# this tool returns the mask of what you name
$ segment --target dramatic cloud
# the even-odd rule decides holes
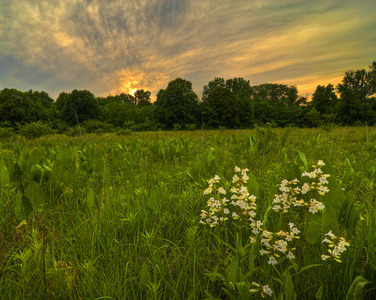
[[[312,94],[318,84],[338,83],[346,70],[365,68],[376,59],[376,34],[375,1],[278,1],[220,0],[133,0],[85,1],[81,0],[51,1],[12,1],[2,0],[0,6],[0,89],[7,87],[22,90],[44,90],[55,98],[63,91],[69,92],[74,89],[87,89],[99,97],[111,94],[129,93],[139,88],[150,90],[153,96],[171,80],[180,77],[191,81],[197,94],[201,96],[203,86],[215,77],[233,78],[242,77],[254,84],[273,82],[296,85],[301,95]]]

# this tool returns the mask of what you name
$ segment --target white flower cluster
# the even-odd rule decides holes
[[[325,207],[322,203],[313,198],[310,199],[309,203],[302,199],[297,200],[300,194],[304,195],[312,191],[313,195],[315,191],[321,196],[329,192],[329,190],[327,186],[328,182],[329,174],[323,174],[321,167],[326,164],[320,159],[314,167],[313,165],[314,169],[311,173],[306,172],[306,171],[302,173],[301,177],[307,177],[313,181],[310,183],[305,183],[300,187],[297,185],[301,182],[297,179],[290,181],[286,180],[286,179],[281,182],[279,189],[282,194],[275,195],[273,202],[274,205],[273,208],[276,212],[287,213],[290,207],[307,207],[309,212],[313,214],[317,213],[322,211]]]
[[[254,287],[248,292],[255,293],[260,292],[260,293],[263,298],[267,295],[271,296],[273,292],[270,288],[269,285],[262,286],[261,284],[254,282],[253,282],[250,284]]]
[[[235,174],[232,179],[233,186],[230,191],[230,199],[228,199],[223,195],[227,195],[226,191],[222,186],[217,188],[216,185],[220,182],[221,178],[217,175],[208,181],[209,187],[204,191],[204,195],[208,195],[211,196],[207,202],[208,210],[201,210],[201,218],[199,223],[204,224],[208,224],[211,228],[226,221],[230,218],[237,221],[240,224],[245,224],[249,225],[254,235],[258,234],[261,230],[262,222],[258,220],[255,220],[257,207],[256,198],[254,195],[249,194],[247,187],[245,185],[249,178],[247,174],[248,169],[242,169],[236,166],[235,169]],[[251,240],[256,241],[253,237]]]
[[[345,250],[346,252],[346,247],[350,246],[350,244],[342,237],[337,237],[330,231],[324,236],[326,236],[322,242],[328,245],[328,251],[329,255],[324,255],[323,253],[321,257],[325,262],[325,260],[330,259],[334,260],[337,262],[341,263],[340,256]]]
[[[291,245],[294,239],[300,239],[299,235],[300,231],[298,229],[295,224],[290,222],[289,225],[289,232],[280,231],[276,233],[270,232],[265,229],[262,233],[262,237],[261,242],[262,248],[260,251],[260,256],[267,255],[269,259],[268,263],[272,265],[277,264],[277,259],[282,255],[286,255],[287,258],[291,259],[295,258],[294,252],[296,249]]]

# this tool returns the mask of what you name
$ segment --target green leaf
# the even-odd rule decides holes
[[[327,186],[329,190],[329,192],[324,195],[319,197],[319,201],[323,202],[325,206],[328,204],[332,205],[336,212],[338,216],[342,208],[342,206],[346,199],[346,196],[342,189],[342,187],[338,181],[335,178],[331,177],[328,179],[328,183]]]
[[[316,300],[320,300],[322,299],[323,291],[323,285],[321,284],[320,288],[318,290],[315,294],[315,298]]]
[[[247,182],[247,186],[248,192],[252,195],[256,196],[257,198],[259,195],[259,185],[255,176],[251,173],[249,173],[248,176],[249,178]]]
[[[142,285],[146,285],[150,280],[150,275],[147,264],[145,263],[143,263],[140,274],[140,284]]]
[[[31,181],[26,188],[24,195],[29,200],[32,207],[36,212],[40,212],[44,209],[45,200],[43,196],[42,191],[39,184],[33,181]]]
[[[161,201],[161,191],[158,185],[153,185],[150,190],[150,196],[149,194],[148,204],[151,209],[153,209],[156,207],[157,203]]]
[[[363,298],[363,289],[366,284],[370,282],[361,276],[359,276],[355,278],[349,289],[347,293],[346,300],[362,300]]]
[[[59,184],[62,182],[63,172],[64,174],[64,169],[60,160],[55,160],[53,164],[52,171],[52,180]]]
[[[247,144],[248,148],[252,150],[254,150],[255,144],[255,139],[253,135],[251,134],[248,139]]]
[[[225,277],[221,274],[217,272],[213,272],[209,273],[204,273],[205,275],[209,277],[209,279],[213,282],[215,282],[217,278],[221,279],[222,281],[224,278]]]
[[[40,182],[42,175],[42,169],[40,165],[38,164],[33,164],[30,171],[30,180],[34,181],[35,182],[40,183]]]
[[[213,148],[211,148],[208,153],[207,158],[207,163],[208,167],[213,167],[215,160],[215,149]]]
[[[251,288],[250,283],[248,282],[244,282],[244,281],[242,282],[237,282],[235,283],[239,297],[238,299],[249,299],[249,291]]]
[[[305,271],[315,267],[319,267],[323,265],[321,264],[310,264],[312,265],[305,266],[300,269],[297,273],[293,274],[293,276],[297,275]]]
[[[309,221],[307,225],[306,239],[308,243],[313,244],[318,240],[318,238],[322,236],[332,230],[336,231],[338,224],[338,218],[335,210],[330,204],[326,203],[324,211],[320,213],[320,212],[313,214],[313,215],[309,213],[310,215]]]
[[[44,155],[37,149],[36,149],[32,151],[29,158],[27,162],[27,165],[31,167],[32,165],[39,164],[40,162],[44,157]]]
[[[342,212],[341,217],[346,225],[346,229],[352,231],[350,230],[355,230],[355,229],[360,218],[360,211],[355,205],[354,196],[354,192],[349,190],[346,194],[346,199],[342,206]]]
[[[18,220],[21,221],[25,220],[31,214],[33,210],[33,208],[31,204],[27,198],[19,191],[18,192],[17,197],[14,209],[15,215]]]
[[[90,188],[86,197],[86,201],[89,208],[93,208],[93,207],[95,204],[95,196],[92,188]]]
[[[305,170],[308,170],[308,163],[306,157],[304,153],[300,151],[298,151],[299,159],[300,161],[303,165]]]
[[[6,168],[4,160],[1,160],[0,163],[0,185],[3,187],[10,184],[9,170]]]
[[[44,165],[44,169],[42,169],[42,176],[41,181],[40,183],[42,184],[51,180],[52,175],[52,171],[49,167]]]
[[[239,266],[239,259],[236,255],[231,261],[229,265],[226,268],[226,276],[228,280],[229,281],[234,283],[243,281],[242,280],[243,274],[241,273],[241,269]]]
[[[30,151],[28,147],[25,146],[22,150],[18,161],[18,165],[22,171],[23,172],[25,172],[27,168],[27,163],[29,159],[30,155]]]
[[[301,174],[301,170],[299,169],[299,165],[295,163],[291,162],[286,162],[284,165],[284,175],[285,179],[290,180],[292,180],[296,178],[299,178]]]
[[[287,269],[284,273],[283,275],[284,279],[284,285],[283,283],[284,291],[284,299],[287,300],[293,300],[297,298],[296,296],[297,296],[295,292],[294,294],[294,285],[292,279],[292,277]]]

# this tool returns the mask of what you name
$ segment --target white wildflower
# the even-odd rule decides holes
[[[321,257],[323,261],[324,259],[324,261],[328,259],[329,258],[331,257],[328,255],[326,255],[322,254]]]
[[[203,194],[206,195],[211,193],[212,191],[212,187],[210,186],[206,189],[205,190]]]
[[[273,292],[268,285],[264,285],[266,286],[263,286],[263,293],[267,294],[267,295],[271,296]]]
[[[221,187],[217,189],[218,192],[222,194],[226,194],[226,192],[224,188],[222,187]]]
[[[302,187],[302,191],[301,189],[302,194],[305,194],[310,191],[311,187],[309,184],[305,183],[304,183]]]
[[[296,258],[295,257],[295,256],[290,250],[288,254],[287,253],[287,258],[292,259]]]
[[[232,183],[234,183],[238,181],[239,179],[239,177],[235,174],[232,179]]]
[[[277,261],[274,256],[270,256],[269,259],[268,264],[274,265],[277,264]]]

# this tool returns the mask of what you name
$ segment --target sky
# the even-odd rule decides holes
[[[227,79],[239,77],[249,80],[251,85],[274,83],[296,85],[301,96],[310,96],[318,85],[339,84],[347,70],[367,69],[376,58],[376,0],[345,1],[321,0],[312,1],[227,0],[54,0],[45,1],[30,0],[0,0],[0,89],[13,88],[23,91],[45,91],[55,100],[61,92],[70,92],[75,89],[90,91],[96,96],[118,95],[122,93],[132,93],[138,89],[149,90],[153,100],[160,89],[165,89],[169,82],[179,77],[192,82],[193,89],[201,98],[204,85],[216,77]]]

